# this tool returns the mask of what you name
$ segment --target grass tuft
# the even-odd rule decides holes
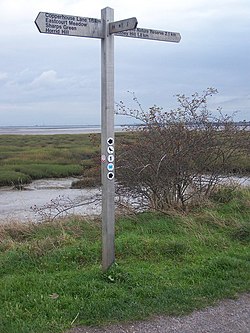
[[[235,240],[239,241],[243,243],[250,244],[250,225],[243,225],[238,227],[231,233],[231,236],[234,241]]]

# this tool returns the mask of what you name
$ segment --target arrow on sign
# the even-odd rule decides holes
[[[132,30],[136,28],[138,23],[137,19],[134,17],[131,18],[122,20],[114,22],[109,23],[109,34],[116,33],[128,30]]]

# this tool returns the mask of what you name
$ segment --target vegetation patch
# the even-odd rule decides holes
[[[136,108],[126,107],[122,101],[118,105],[117,114],[128,116],[140,121],[141,125],[131,129],[131,135],[134,135],[134,142],[128,141],[123,142],[121,150],[117,150],[116,175],[119,185],[118,189],[120,197],[128,198],[132,196],[152,209],[164,212],[174,207],[184,211],[206,200],[222,182],[222,175],[227,183],[230,175],[249,172],[250,162],[249,158],[250,136],[247,124],[240,126],[234,122],[232,117],[224,115],[220,112],[219,116],[215,116],[208,108],[207,99],[218,92],[215,88],[207,88],[201,95],[195,92],[192,96],[177,95],[178,108],[174,110],[164,110],[160,107],[154,106],[145,111],[133,93],[133,100],[136,104]]]
[[[74,217],[70,219],[38,224],[4,224],[0,226],[0,332],[13,333],[35,333],[64,332],[73,326],[86,325],[97,325],[142,319],[159,314],[181,315],[206,306],[214,304],[217,300],[228,297],[233,297],[250,290],[249,237],[249,190],[241,190],[224,203],[219,200],[204,208],[200,208],[186,214],[165,215],[158,213],[144,213],[120,218],[116,223],[116,263],[105,273],[101,273],[101,224],[99,220],[87,220]]]
[[[30,176],[24,173],[12,170],[5,170],[4,167],[1,171],[0,176],[0,186],[17,186],[17,185],[30,183],[32,179],[31,178]]]
[[[72,176],[81,176],[87,170],[95,165],[95,159],[99,151],[99,135],[84,135],[5,135],[0,135],[0,186],[13,185],[21,183],[23,184],[28,183],[35,179],[67,177]]]

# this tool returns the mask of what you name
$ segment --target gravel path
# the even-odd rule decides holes
[[[250,294],[245,294],[236,300],[224,300],[214,307],[209,307],[203,310],[196,311],[189,315],[181,317],[173,317],[159,316],[149,321],[142,321],[128,324],[116,325],[112,325],[98,328],[96,327],[81,327],[72,329],[66,333],[250,333]]]

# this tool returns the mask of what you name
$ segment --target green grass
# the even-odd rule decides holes
[[[67,177],[76,175],[80,175],[82,172],[82,168],[80,165],[72,164],[65,165],[57,164],[52,164],[43,163],[39,164],[26,164],[9,166],[7,170],[3,167],[0,174],[0,184],[6,186],[11,185],[26,184],[36,179],[50,178],[52,177],[56,178],[63,177]]]
[[[75,176],[82,175],[84,171],[96,164],[94,160],[99,153],[99,135],[81,135],[0,135],[0,186],[3,186],[21,183],[25,184],[35,179]]]
[[[198,209],[186,215],[163,216],[159,214],[145,213],[132,217],[119,218],[116,224],[116,264],[105,274],[101,272],[101,227],[99,221],[88,221],[75,218],[55,223],[2,225],[0,231],[0,333],[35,333],[64,332],[70,327],[80,325],[97,325],[142,319],[158,314],[182,315],[211,304],[222,298],[233,297],[250,290],[250,252],[249,247],[250,223],[250,190],[246,189],[235,193],[225,203],[218,199],[226,196],[222,193],[217,195],[214,202],[206,207]]]

